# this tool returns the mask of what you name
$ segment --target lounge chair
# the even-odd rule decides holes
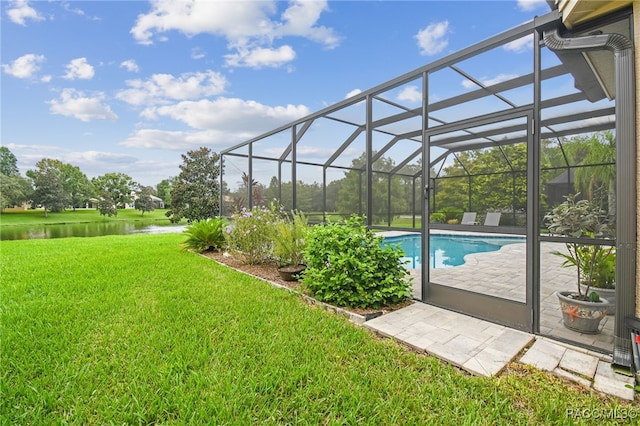
[[[499,212],[487,212],[484,223],[484,226],[499,226],[500,219],[501,217],[501,213]]]
[[[476,212],[464,212],[462,219],[460,223],[463,225],[474,225],[479,223],[476,220]]]

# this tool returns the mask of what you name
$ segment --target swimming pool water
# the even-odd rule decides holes
[[[438,268],[455,267],[465,263],[464,257],[468,254],[495,251],[499,250],[504,245],[516,243],[525,243],[525,237],[505,237],[435,234],[430,236],[430,268]],[[403,260],[407,262],[407,267],[411,269],[421,268],[422,261],[421,234],[408,234],[400,236],[385,237],[382,244],[399,246],[405,253]]]

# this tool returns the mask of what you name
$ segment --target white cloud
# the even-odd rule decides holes
[[[264,67],[278,67],[291,61],[295,58],[296,53],[288,44],[276,49],[272,48],[256,48],[251,50],[240,48],[237,53],[225,55],[226,65],[233,67],[246,67],[258,69]]]
[[[418,41],[418,45],[420,49],[420,53],[423,55],[434,55],[439,53],[447,47],[448,43],[446,36],[448,33],[449,24],[447,20],[440,22],[431,24],[418,32],[415,37]]]
[[[422,94],[420,90],[415,86],[407,86],[398,94],[397,99],[401,101],[418,102],[422,101]]]
[[[315,146],[303,145],[296,145],[296,154],[307,159],[315,158],[316,159],[326,159],[335,153],[335,148],[324,148]],[[284,152],[285,146],[280,146],[278,147],[270,147],[264,149],[264,153],[274,156],[280,156]],[[346,148],[343,152],[344,157],[349,156],[360,152],[357,150],[352,148]]]
[[[124,68],[128,71],[133,72],[139,72],[139,67],[134,59],[130,59],[124,61],[120,63],[120,68]]]
[[[276,11],[274,1],[254,2],[239,1],[231,2],[201,1],[177,1],[173,2],[159,1],[151,1],[152,8],[149,13],[139,15],[137,20],[130,32],[137,41],[142,44],[152,44],[154,35],[176,30],[188,36],[205,33],[227,37],[232,40],[265,35],[269,30],[271,25],[267,15]]]
[[[49,101],[51,113],[75,118],[85,122],[96,120],[113,120],[117,119],[117,115],[111,111],[109,106],[103,104],[104,99],[104,95],[99,93],[91,97],[85,95],[85,94],[74,89],[64,89],[61,94],[59,99]]]
[[[292,105],[271,107],[256,102],[233,98],[220,98],[216,100],[184,101],[174,105],[148,108],[141,114],[144,118],[153,119],[167,117],[184,123],[197,130],[189,131],[170,131],[148,128],[138,130],[120,144],[127,147],[177,150],[182,151],[203,146],[220,145],[227,146],[239,143],[275,127],[309,114],[309,109],[305,106],[300,105],[296,106]]]
[[[292,121],[310,113],[309,109],[303,105],[297,105],[277,106],[273,107],[261,104],[255,101],[221,97],[215,100],[185,101],[172,105],[149,108],[142,112],[142,116],[149,119],[156,119],[160,117],[168,117],[186,124],[193,128],[200,129],[216,130],[229,135],[242,135],[244,139]]]
[[[228,82],[222,74],[208,70],[204,72],[184,73],[177,77],[170,74],[154,74],[146,81],[138,79],[125,81],[130,88],[117,92],[116,98],[135,106],[163,103],[170,101],[178,101],[216,95],[223,93]]]
[[[293,35],[307,38],[323,44],[329,48],[333,48],[339,45],[341,39],[334,33],[333,29],[322,26],[316,26],[316,22],[320,19],[321,14],[328,9],[326,1],[309,1],[295,0],[290,2],[290,7],[283,12],[282,17],[284,22],[282,26],[277,29],[276,34],[283,36]]]
[[[323,148],[314,146],[304,145],[298,145],[296,148],[296,154],[302,156],[309,158],[327,158],[331,156],[331,155],[335,153],[335,149],[331,148]]]
[[[26,0],[18,0],[11,2],[10,6],[8,7],[6,12],[10,20],[15,23],[21,25],[26,26],[26,20],[30,19],[34,21],[41,21],[45,18],[36,10],[30,6]]]
[[[533,45],[534,39],[533,35],[530,35],[517,39],[504,45],[503,48],[508,51],[512,51],[518,53],[529,51],[533,50]]]
[[[151,44],[169,31],[178,31],[190,37],[199,34],[205,33],[227,38],[229,49],[235,52],[228,56],[228,64],[232,66],[278,66],[294,59],[295,55],[290,46],[273,48],[274,40],[290,36],[303,37],[322,44],[329,49],[339,45],[340,39],[331,28],[317,25],[320,15],[329,8],[326,1],[311,1],[291,0],[288,7],[282,14],[279,20],[273,18],[278,9],[276,0],[260,1],[218,1],[194,0],[189,2],[153,1],[151,11],[140,15],[130,32],[140,44]],[[267,62],[260,63],[261,58]]]
[[[522,11],[530,11],[543,7],[546,9],[550,8],[549,7],[547,3],[547,0],[517,0],[518,6]]]
[[[245,137],[238,135],[229,135],[224,132],[212,130],[200,131],[167,131],[155,129],[139,129],[119,144],[129,148],[161,149],[181,151],[197,148],[202,146],[221,145],[230,145],[238,143],[246,139]]]
[[[26,54],[14,60],[10,65],[3,64],[2,67],[5,73],[17,78],[25,79],[30,78],[40,69],[40,63],[45,61],[45,55]]]
[[[491,86],[499,83],[505,81],[518,77],[518,74],[500,74],[492,78],[483,77],[479,79],[481,83],[487,86]],[[479,88],[476,84],[466,78],[461,84],[466,88]]]
[[[58,150],[58,148],[53,148],[48,145],[30,145],[10,143],[6,145],[11,151],[18,150],[26,152],[40,152],[44,151],[48,149],[53,149]],[[42,158],[42,156],[39,157]]]
[[[73,152],[66,154],[66,158],[70,160],[74,164],[82,164],[83,166],[108,165],[115,165],[119,164],[124,165],[130,165],[138,162],[137,158],[130,155],[110,152],[92,151],[86,151],[82,152]]]
[[[206,55],[206,54],[201,48],[197,47],[191,49],[191,58],[196,60],[204,58]]]
[[[101,151],[71,151],[63,147],[52,145],[34,145],[8,144],[7,146],[17,157],[20,170],[34,169],[37,162],[44,158],[50,158],[57,159],[63,162],[78,165],[89,178],[96,177],[105,173],[118,172],[127,173],[137,181],[152,186],[169,175],[176,175],[180,161],[179,155],[167,155],[165,159],[158,159],[138,158],[128,153]]]
[[[63,78],[68,80],[81,79],[92,79],[95,73],[93,66],[90,65],[85,57],[82,57],[71,60],[69,64],[68,63],[66,67],[67,71]]]
[[[62,5],[63,9],[68,12],[71,13],[84,17],[90,20],[96,21],[100,20],[100,18],[95,16],[88,16],[85,12],[85,11],[81,9],[76,7],[72,7],[70,2],[63,2]]]
[[[50,75],[45,75],[39,80],[44,83],[48,83],[52,80],[52,76]]]
[[[345,95],[345,99],[347,99],[351,97],[355,96],[363,92],[362,91],[362,90],[358,88],[352,90]]]

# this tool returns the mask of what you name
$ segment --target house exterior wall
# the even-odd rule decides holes
[[[638,135],[640,135],[640,83],[640,53],[638,47],[640,44],[640,1],[633,1],[633,18],[634,36],[633,34],[635,48],[634,55],[635,55],[636,93],[636,138],[637,152],[636,175],[637,188],[640,188],[640,141]],[[640,278],[637,278],[636,281],[636,293],[635,316],[640,318]],[[636,276],[640,277],[640,238],[636,250],[636,264],[637,272]],[[637,235],[640,235],[640,196],[639,198],[636,212],[638,221]]]
[[[608,14],[618,9],[632,4],[633,12],[633,40],[636,47],[634,53],[636,89],[635,99],[636,109],[636,135],[640,135],[640,83],[640,53],[638,47],[640,44],[640,1],[636,0],[632,1],[580,0],[555,0],[562,15],[563,22],[569,29],[574,26]],[[640,238],[636,245],[636,287],[635,316],[640,318]],[[636,136],[636,141],[636,187],[640,189],[640,137]],[[640,235],[640,197],[638,197],[636,210],[637,224],[637,235]]]

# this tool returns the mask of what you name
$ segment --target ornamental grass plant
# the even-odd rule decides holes
[[[306,235],[309,230],[309,226],[306,216],[301,212],[293,211],[290,218],[286,217],[279,221],[273,226],[272,230],[273,254],[279,267],[303,265],[304,261],[304,252],[306,244]]]

